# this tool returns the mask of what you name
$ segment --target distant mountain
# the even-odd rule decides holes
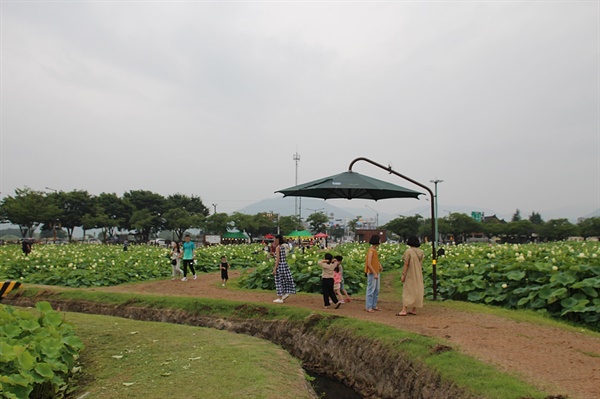
[[[586,215],[580,217],[586,218],[599,217],[600,217],[600,208],[599,208],[594,211]]]
[[[246,214],[254,214],[264,212],[273,212],[285,216],[295,215],[295,197],[290,197],[280,198],[265,199],[247,206],[238,210],[238,212]],[[301,215],[304,220],[309,215],[317,211],[325,212],[329,217],[333,213],[334,219],[351,219],[355,217],[353,213],[333,205],[329,202],[320,199],[308,198],[297,198],[301,206]]]

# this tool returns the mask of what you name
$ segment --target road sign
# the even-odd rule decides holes
[[[471,213],[472,218],[476,221],[478,222],[482,222],[483,218],[483,212],[479,212],[473,211]]]

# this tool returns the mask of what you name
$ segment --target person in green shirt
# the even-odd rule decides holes
[[[180,281],[187,281],[188,266],[193,276],[194,281],[197,277],[194,267],[194,263],[195,253],[194,255],[195,246],[194,242],[192,242],[189,234],[186,234],[184,238],[183,249],[183,277]]]

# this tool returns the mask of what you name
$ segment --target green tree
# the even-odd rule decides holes
[[[227,232],[230,222],[229,216],[225,213],[214,213],[206,218],[203,223],[203,227],[208,233],[213,234],[217,234],[221,235]]]
[[[189,196],[182,194],[175,194],[167,197],[164,204],[165,212],[161,215],[162,227],[172,231],[177,235],[178,240],[182,241],[184,233],[189,229],[192,228],[200,227],[209,213],[208,209],[203,203],[199,196]]]
[[[424,221],[423,217],[420,215],[416,215],[412,216],[401,216],[390,221],[384,226],[386,229],[391,231],[395,234],[401,237],[402,241],[406,241],[411,235],[419,235],[419,232]]]
[[[482,224],[475,221],[472,217],[462,213],[453,213],[448,216],[448,221],[451,227],[450,226],[453,235],[454,233],[455,241],[460,241],[455,239],[460,236],[461,238],[460,242],[465,242],[465,235],[474,233],[483,232],[484,228]]]
[[[201,213],[190,212],[183,208],[170,208],[163,216],[163,227],[175,233],[178,241],[182,241],[184,233],[191,228],[197,228],[201,226],[206,217]]]
[[[157,232],[163,228],[163,220],[162,215],[167,211],[166,207],[167,203],[165,198],[161,195],[147,190],[132,190],[123,194],[123,202],[130,206],[132,211],[126,226],[127,228],[136,230],[136,234],[142,242],[147,242],[153,232]]]
[[[279,230],[281,234],[285,235],[295,230],[299,230],[301,223],[299,217],[296,215],[291,215],[289,216],[280,216],[278,220]]]
[[[512,217],[511,221],[513,222],[520,221],[522,219],[520,214],[520,210],[518,209],[516,209],[516,210]]]
[[[544,222],[542,218],[540,213],[532,212],[533,213],[529,216],[529,220],[532,224],[537,225],[542,225]]]
[[[52,200],[48,199],[45,193],[26,188],[15,190],[15,196],[9,196],[3,199],[0,205],[1,213],[3,219],[19,227],[22,237],[32,237],[36,229],[43,223],[53,220],[57,220],[60,216],[61,212]]]
[[[240,231],[245,231],[251,238],[260,235],[271,233],[275,228],[275,222],[277,218],[277,215],[265,212],[252,215],[243,214],[238,212],[236,212],[231,215],[229,219],[233,226],[234,226]]]
[[[135,210],[132,215],[129,222],[130,226],[137,231],[136,235],[140,237],[140,242],[146,242],[150,239],[150,235],[153,229],[159,225],[157,221],[157,216],[152,214],[152,212],[148,209],[142,209],[140,210]]]
[[[66,229],[69,242],[71,243],[74,229],[83,225],[83,216],[93,213],[93,203],[92,196],[87,191],[76,190],[69,192],[58,192],[56,195],[56,204],[61,211],[60,224]]]
[[[172,209],[176,208],[183,209],[190,213],[197,214],[205,216],[209,216],[209,211],[207,207],[202,202],[201,198],[193,195],[189,196],[182,194],[177,193],[172,195],[168,196],[165,201],[165,209]]]
[[[360,216],[358,216],[351,220],[347,223],[348,228],[351,232],[356,233],[357,226],[362,216],[358,215]]]
[[[484,234],[489,238],[496,237],[502,237],[508,234],[509,223],[495,223],[489,222],[491,223],[485,223],[482,225]]]
[[[128,224],[124,221],[130,219],[131,207],[123,201],[120,197],[113,193],[102,193],[96,197],[93,197],[92,212],[86,215],[82,218],[82,227],[86,230],[94,228],[98,228],[102,230],[102,239],[104,243],[115,236],[116,230]]]
[[[326,232],[329,219],[325,213],[319,212],[315,212],[307,217],[307,221],[310,226],[311,232],[315,234],[318,233],[322,233]]]
[[[600,237],[600,217],[593,217],[591,218],[587,218],[583,220],[578,224],[581,235],[586,238],[591,237]]]
[[[508,223],[506,227],[506,233],[512,237],[512,242],[521,242],[530,240],[535,228],[532,222],[528,220],[519,220],[512,222]]]
[[[563,218],[559,219],[553,219],[546,222],[540,232],[541,238],[551,241],[564,240],[569,237],[574,236],[578,234],[578,230],[577,226],[568,221],[568,219]]]

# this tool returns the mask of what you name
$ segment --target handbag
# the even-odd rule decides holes
[[[175,265],[176,267],[177,261],[176,259],[172,259],[171,262],[171,263],[174,267]]]

